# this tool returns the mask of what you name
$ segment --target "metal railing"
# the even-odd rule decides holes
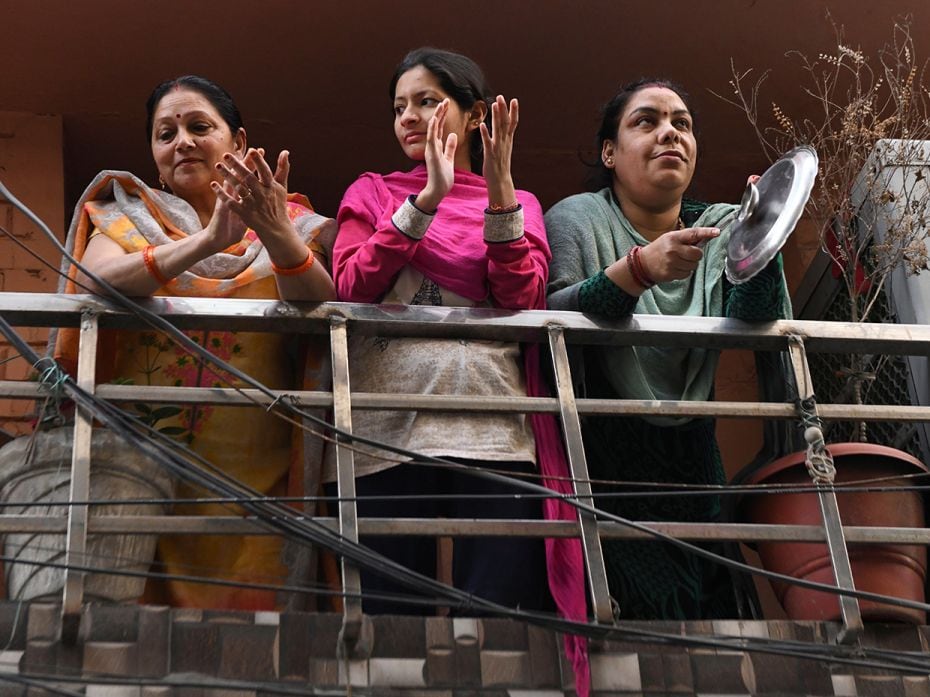
[[[788,352],[800,398],[812,395],[806,352],[887,353],[917,355],[930,353],[930,327],[793,321],[752,324],[720,318],[634,316],[622,322],[601,321],[578,313],[549,311],[506,311],[418,306],[384,306],[335,303],[300,306],[272,301],[193,298],[157,298],[142,304],[181,329],[329,334],[332,360],[332,391],[279,391],[300,406],[332,409],[334,425],[349,432],[352,409],[447,410],[479,412],[545,412],[559,415],[576,497],[592,501],[579,418],[585,414],[705,416],[796,420],[800,416],[794,403],[576,399],[573,392],[566,344],[693,346],[717,349],[734,348]],[[548,347],[554,368],[556,397],[481,397],[360,393],[351,391],[347,346],[349,332],[365,335],[486,339],[540,343]],[[583,510],[576,521],[513,521],[390,519],[358,519],[354,499],[354,452],[342,443],[336,444],[340,503],[337,517],[318,520],[355,542],[359,535],[514,535],[538,537],[579,537],[583,547],[594,619],[601,623],[613,623],[600,538],[648,538],[648,533],[598,519]],[[94,383],[98,330],[144,327],[139,317],[114,309],[99,297],[0,292],[0,314],[10,325],[24,327],[80,327],[77,383],[105,400],[227,405],[272,404],[268,396],[252,389],[188,387],[149,387]],[[66,518],[4,513],[0,517],[0,534],[18,532],[66,534],[66,564],[80,566],[89,534],[271,534],[255,520],[232,516],[179,516],[89,517],[87,504],[89,477],[92,416],[79,410],[76,416],[69,505]],[[929,544],[930,530],[911,528],[843,527],[832,485],[818,485],[824,524],[799,526],[726,523],[643,522],[645,527],[685,540],[820,542],[828,545],[838,588],[854,590],[846,542]],[[841,405],[816,405],[821,418],[858,420],[930,421],[930,407]],[[344,633],[348,641],[358,634],[362,616],[358,571],[351,563],[343,563]],[[74,622],[83,602],[84,572],[67,568],[63,599],[63,624]],[[854,638],[863,627],[856,597],[840,596],[844,640]],[[37,399],[42,388],[33,381],[0,381],[0,398]]]

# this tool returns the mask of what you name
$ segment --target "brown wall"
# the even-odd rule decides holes
[[[407,50],[425,43],[461,50],[481,62],[494,88],[522,100],[514,166],[517,185],[537,193],[545,207],[581,188],[584,172],[578,154],[591,148],[598,109],[620,83],[644,75],[665,75],[681,81],[692,93],[702,117],[701,155],[693,193],[711,200],[737,199],[746,176],[765,164],[748,124],[710,91],[728,94],[731,57],[740,69],[773,70],[762,104],[775,100],[788,111],[799,99],[797,63],[784,56],[792,48],[815,54],[834,46],[827,10],[846,28],[850,43],[871,50],[890,36],[893,16],[912,12],[919,55],[930,55],[930,4],[923,0],[665,0],[659,4],[612,0],[438,0],[324,2],[213,0],[194,6],[183,0],[165,0],[155,3],[95,0],[91,6],[66,0],[0,0],[0,109],[62,115],[65,138],[67,212],[93,174],[104,168],[129,169],[153,182],[154,174],[144,134],[143,102],[156,82],[193,71],[215,79],[236,95],[253,143],[274,152],[285,147],[293,152],[292,188],[307,194],[322,213],[335,214],[343,190],[363,170],[381,171],[406,166],[391,132],[387,87],[392,68]],[[49,221],[60,229],[64,219]]]
[[[0,112],[0,175],[15,197],[27,203],[39,217],[47,221],[63,220],[64,215],[64,183],[62,149],[62,117],[58,115],[41,115],[12,112]],[[33,292],[50,292],[56,289],[57,274],[24,250],[20,244],[56,264],[60,256],[45,236],[22,214],[0,198],[0,225],[13,236],[0,233],[0,291]],[[33,405],[30,401],[0,400],[0,429],[18,435],[28,431]],[[4,341],[0,339],[0,380],[20,380],[31,372],[30,366]],[[44,330],[24,328],[20,331],[35,348],[44,351],[46,334]]]

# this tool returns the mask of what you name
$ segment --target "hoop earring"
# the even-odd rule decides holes
[[[168,187],[162,175],[159,175],[158,180],[159,183],[162,190],[167,192],[168,191]]]

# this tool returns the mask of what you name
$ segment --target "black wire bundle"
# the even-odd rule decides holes
[[[238,503],[267,528],[307,545],[320,545],[348,559],[353,564],[388,577],[426,597],[422,602],[448,604],[458,611],[472,611],[524,621],[558,631],[592,638],[747,650],[920,674],[930,672],[930,660],[923,656],[799,642],[742,637],[706,637],[673,635],[623,627],[570,621],[546,614],[505,607],[469,594],[412,571],[329,529],[283,504],[281,499],[271,499],[240,483],[177,442],[144,425],[129,414],[83,390],[71,377],[62,375],[60,387],[81,408],[179,478],[217,495],[220,499]],[[561,498],[579,511],[647,533],[657,539],[738,570],[818,590],[929,611],[928,604],[859,591],[851,591],[761,570],[713,553],[699,547],[557,493],[541,485],[415,453],[340,430],[285,398],[280,398],[260,382],[218,358],[178,330],[165,319],[129,299],[87,270],[61,245],[45,224],[20,202],[0,183],[0,192],[40,228],[59,249],[65,258],[106,291],[106,300],[170,335],[184,349],[215,365],[267,397],[272,405],[269,409],[282,416],[308,420],[336,437],[339,442],[361,443],[426,464],[459,469],[473,475],[521,487],[531,495]],[[22,356],[35,365],[42,360],[1,316],[0,331]],[[80,570],[135,575],[139,572],[71,566]],[[37,680],[61,680],[61,676],[31,676]],[[114,678],[118,684],[145,684],[122,678]],[[91,677],[77,682],[100,682]],[[202,582],[218,583],[212,578]],[[265,685],[262,690],[276,691]]]

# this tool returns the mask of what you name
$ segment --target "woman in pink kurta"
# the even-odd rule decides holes
[[[412,171],[363,175],[347,190],[339,210],[333,265],[338,297],[342,301],[497,308],[516,310],[544,308],[549,252],[540,205],[532,194],[514,189],[510,164],[519,107],[516,100],[491,99],[479,66],[464,56],[429,48],[410,52],[396,69],[391,85],[395,134],[404,153],[417,164]],[[541,395],[537,347],[497,341],[418,339],[354,336],[349,347],[353,391],[481,396]],[[363,411],[353,411],[354,432],[426,455],[514,474],[568,475],[557,425],[552,416],[518,414]],[[419,464],[362,446],[355,459],[360,516],[496,518],[573,518],[575,513],[561,501],[514,497],[522,489],[457,471]],[[583,620],[586,614],[579,541],[486,537],[454,539],[453,585],[499,604],[544,610],[554,599],[563,616]],[[429,576],[436,573],[436,544],[431,538],[368,538],[364,542],[389,557]],[[416,612],[421,607],[374,596],[379,593],[404,593],[403,587],[362,572],[363,603],[367,612]],[[571,639],[569,647],[579,673],[586,676],[583,643]],[[337,473],[331,456],[323,474],[331,489]],[[564,480],[544,480],[555,490],[566,491]],[[470,608],[453,608],[466,615]]]

